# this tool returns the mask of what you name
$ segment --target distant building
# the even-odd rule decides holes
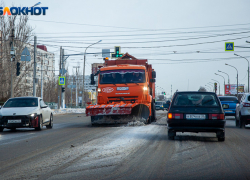
[[[36,88],[41,85],[41,77],[43,80],[43,84],[48,82],[52,80],[52,81],[55,80],[55,57],[53,53],[48,52],[46,46],[37,46],[36,61],[37,66],[36,69],[36,80],[37,78]],[[33,93],[33,80],[34,60],[34,46],[27,44],[26,46],[30,52],[30,56],[31,60],[29,61],[19,61],[21,64],[21,72],[20,76],[22,76],[22,81],[20,85],[23,90],[25,91],[25,95],[30,97]]]
[[[70,85],[77,85],[78,90],[81,91],[82,91],[82,83],[83,83],[82,79],[82,75],[77,75],[79,76],[74,75],[70,75],[67,80],[67,84]],[[96,89],[96,85],[91,85],[90,75],[85,75],[84,87],[85,91],[95,91]]]

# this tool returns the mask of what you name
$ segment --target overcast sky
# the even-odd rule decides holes
[[[114,46],[121,46],[121,53],[127,52],[139,59],[148,59],[149,63],[152,64],[157,73],[156,85],[164,89],[167,93],[171,94],[171,84],[174,93],[178,88],[179,91],[188,90],[198,90],[200,86],[205,86],[214,79],[220,82],[221,86],[221,94],[223,91],[223,78],[214,74],[220,70],[229,74],[231,84],[236,83],[236,70],[224,64],[227,63],[236,67],[239,72],[239,83],[247,85],[247,70],[248,64],[245,59],[234,56],[235,53],[250,59],[250,45],[246,41],[250,41],[250,20],[249,16],[250,0],[211,0],[207,1],[203,0],[131,0],[88,0],[80,1],[72,0],[68,1],[64,0],[43,0],[40,6],[49,8],[45,16],[30,16],[30,24],[34,29],[34,33],[37,35],[38,43],[46,45],[49,51],[55,53],[57,69],[58,69],[59,51],[59,47],[63,46],[66,54],[72,54],[83,53],[87,46],[102,39],[102,42],[93,46],[87,50],[87,53],[99,53],[97,57],[92,54],[87,54],[86,69],[86,74],[91,74],[91,63],[98,63],[102,62],[102,58],[101,53],[102,49],[109,49],[114,52]],[[16,6],[29,7],[37,3],[39,1],[29,0],[3,0],[2,2],[9,7],[13,4]],[[83,56],[70,56],[67,61],[67,65],[72,75],[72,67],[79,65],[83,67]],[[225,42],[234,42],[235,46],[249,47],[245,48],[236,47],[234,52],[225,52]],[[227,83],[228,79],[226,74],[220,74],[225,77]]]

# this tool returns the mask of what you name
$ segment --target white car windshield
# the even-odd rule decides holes
[[[38,106],[38,102],[37,98],[17,98],[15,99],[10,99],[4,104],[3,108],[19,107],[36,107]]]

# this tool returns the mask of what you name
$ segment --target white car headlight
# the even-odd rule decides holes
[[[33,117],[37,116],[37,113],[33,113],[28,115],[31,117]]]

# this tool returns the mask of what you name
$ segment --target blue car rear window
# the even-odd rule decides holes
[[[238,99],[235,97],[219,97],[220,101],[232,101],[230,102],[238,103]]]

